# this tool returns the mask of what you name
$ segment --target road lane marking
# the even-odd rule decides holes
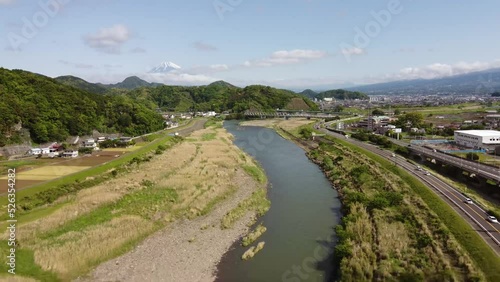
[[[430,182],[429,178],[418,174],[414,171],[407,167],[410,165],[404,162],[405,165],[401,164],[401,166],[419,178],[422,182],[426,182],[450,201],[455,204],[455,206],[462,210],[465,214],[481,228],[482,228],[485,233],[500,247],[500,243],[496,237],[492,235],[488,229],[487,229],[475,218],[460,205],[452,199],[450,197],[434,184]],[[354,140],[348,140],[348,142],[353,143],[358,146],[363,148],[373,153],[383,157],[390,161],[392,159],[386,154],[390,154],[384,150],[380,151],[379,150],[371,151],[370,146],[367,144],[360,141]],[[479,232],[480,231],[475,230],[471,224],[469,224],[474,231],[475,231],[484,239]],[[474,210],[473,210],[479,217],[483,217]],[[330,135],[335,135],[331,132],[326,132]],[[446,187],[445,187],[446,191],[449,192],[451,191]],[[435,180],[442,181],[434,176]],[[498,232],[498,231],[493,225],[492,227]],[[452,193],[455,198],[457,196]],[[447,183],[443,182],[445,186]],[[488,223],[491,225],[490,222],[486,221]],[[451,188],[452,189],[456,191],[455,189]],[[448,206],[452,207],[451,205]]]

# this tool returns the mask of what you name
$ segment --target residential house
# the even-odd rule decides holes
[[[97,142],[93,139],[88,139],[82,142],[82,147],[87,148],[92,148],[94,150],[99,150]]]
[[[61,155],[64,157],[69,157],[74,158],[78,157],[78,151],[76,150],[67,150]]]

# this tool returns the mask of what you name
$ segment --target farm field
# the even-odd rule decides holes
[[[92,156],[83,156],[76,158],[72,158],[64,159],[60,158],[50,159],[32,159],[24,161],[16,161],[12,167],[16,167],[16,189],[21,190],[36,184],[55,179],[93,167],[107,162],[117,158],[127,152],[126,150],[122,149],[118,150],[114,149],[112,150],[106,149],[99,152],[95,152]],[[6,193],[7,189],[7,178],[4,173],[2,177],[0,177],[0,194]],[[8,161],[2,165],[7,168],[9,164]]]

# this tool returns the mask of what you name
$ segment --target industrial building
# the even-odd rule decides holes
[[[454,136],[456,144],[470,148],[477,149],[494,150],[498,146],[500,146],[500,131],[490,130],[458,130],[454,132]]]

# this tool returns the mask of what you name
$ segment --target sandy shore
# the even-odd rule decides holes
[[[303,125],[309,124],[314,122],[314,120],[308,120],[304,118],[295,118],[287,120],[283,119],[279,119],[275,118],[276,119],[258,119],[254,120],[244,121],[239,124],[242,126],[252,126],[267,127],[271,128],[276,127],[274,126],[283,128],[287,130],[293,129],[299,127]]]
[[[216,267],[221,258],[235,241],[248,232],[246,224],[250,222],[254,215],[250,213],[236,223],[232,229],[221,230],[220,226],[221,218],[229,211],[238,205],[238,203],[249,197],[258,186],[255,181],[246,175],[243,171],[238,171],[236,179],[239,189],[233,196],[220,203],[208,215],[191,220],[184,220],[180,222],[176,222],[149,237],[130,252],[100,265],[91,273],[85,277],[78,278],[74,281],[189,281],[214,281],[215,277]]]

